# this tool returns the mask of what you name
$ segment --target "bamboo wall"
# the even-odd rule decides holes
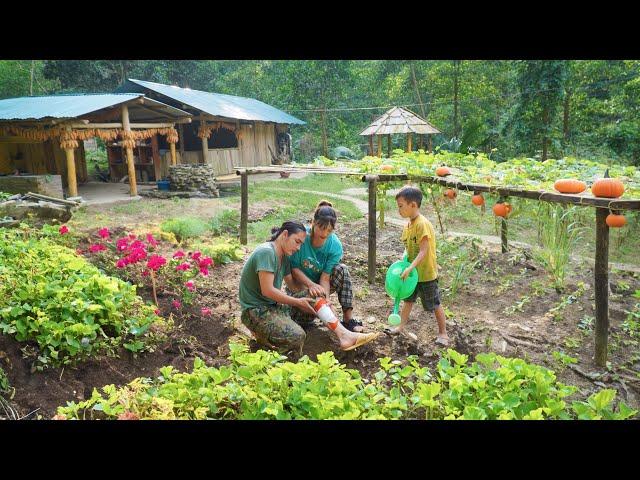
[[[66,188],[67,182],[66,156],[64,152],[56,141],[35,142],[17,137],[0,137],[0,174],[11,174],[15,169],[37,175],[50,174],[62,175],[63,184]],[[87,183],[88,175],[83,142],[79,142],[79,148],[74,150],[76,173],[78,183]]]
[[[272,151],[276,154],[276,125],[272,123],[255,123],[251,126],[243,124],[240,129],[241,133],[237,148],[215,149],[209,149],[207,161],[214,169],[216,175],[220,176],[235,173],[234,166],[271,166],[271,156],[267,146],[270,146]],[[177,163],[197,164],[201,162],[202,154],[201,150],[193,151],[185,151],[183,156],[176,150]],[[162,178],[168,177],[168,168],[171,163],[170,153],[167,151],[161,155],[161,174]]]

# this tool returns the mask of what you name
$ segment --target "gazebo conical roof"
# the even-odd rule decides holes
[[[421,134],[436,134],[441,132],[427,121],[416,114],[406,109],[399,107],[393,107],[377,119],[359,134],[364,136],[375,135],[402,134],[412,133]]]

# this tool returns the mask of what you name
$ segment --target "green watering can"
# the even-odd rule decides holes
[[[385,282],[385,288],[388,295],[395,300],[394,309],[393,313],[389,315],[388,320],[389,324],[394,325],[399,325],[401,321],[401,317],[398,313],[399,309],[400,301],[412,295],[418,283],[418,274],[416,270],[412,270],[406,280],[402,280],[400,276],[405,269],[410,266],[411,263],[407,261],[406,257],[402,260],[397,261],[390,266],[387,272]]]

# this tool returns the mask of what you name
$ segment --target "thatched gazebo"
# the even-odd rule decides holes
[[[412,134],[415,133],[419,135],[419,148],[422,148],[422,135],[428,135],[428,151],[432,152],[431,134],[442,133],[427,121],[416,114],[406,109],[399,107],[393,107],[377,119],[359,134],[369,136],[370,155],[374,156],[374,149],[373,138],[375,134],[378,139],[378,145],[377,154],[380,158],[382,154],[382,135],[387,135],[388,155],[391,156],[391,134],[407,134],[407,152],[411,152],[412,148]]]

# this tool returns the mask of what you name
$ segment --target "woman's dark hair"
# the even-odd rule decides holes
[[[301,232],[302,231],[307,232],[303,224],[299,222],[295,221],[286,221],[279,227],[275,227],[271,229],[272,236],[268,241],[275,241],[282,232],[286,230],[289,235]]]
[[[333,208],[331,203],[326,200],[321,200],[318,204],[316,208],[313,216],[313,220],[315,224],[319,226],[324,228],[330,225],[334,229],[337,219],[337,214]]]

